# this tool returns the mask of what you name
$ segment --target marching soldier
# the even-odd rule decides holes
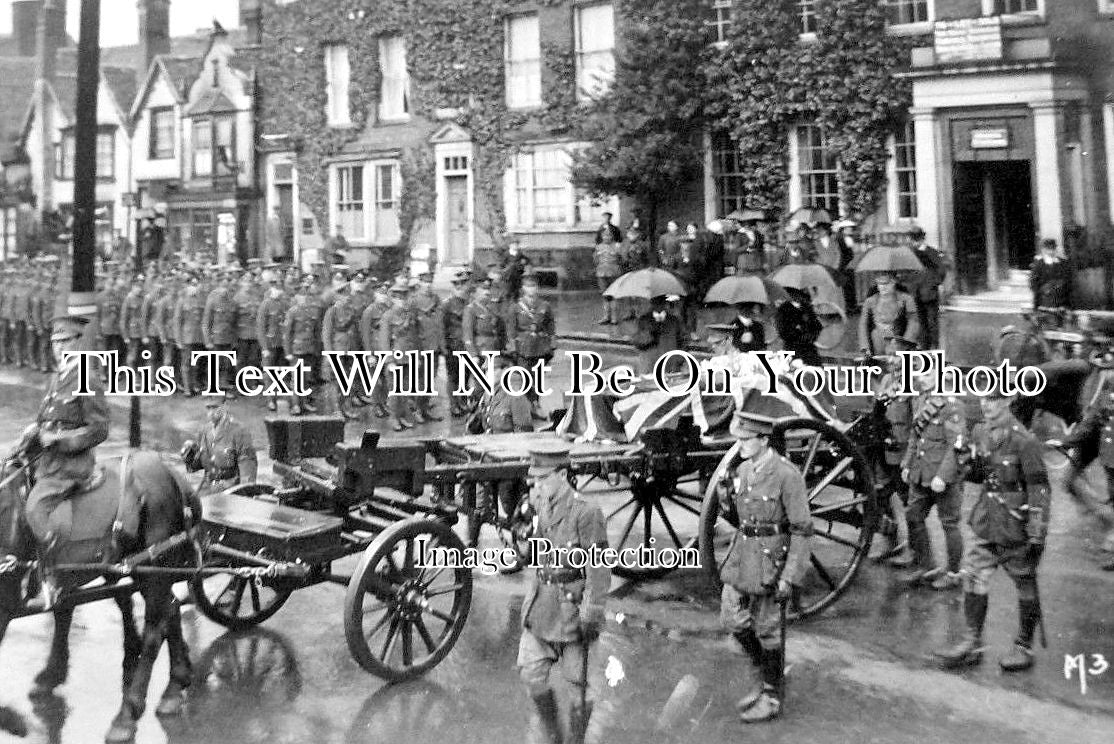
[[[400,277],[391,288],[392,305],[385,313],[380,321],[380,336],[377,348],[384,350],[393,350],[403,353],[420,350],[420,333],[415,308],[409,301],[410,285]],[[413,428],[414,424],[410,419],[412,404],[412,396],[394,395],[389,397],[391,413],[394,420],[393,429],[397,431]],[[396,365],[405,370],[409,362],[406,356],[399,360],[389,359],[384,371],[388,372]]]
[[[312,279],[305,278],[299,291],[295,294],[293,303],[287,312],[283,324],[283,347],[286,352],[288,361],[294,363],[299,361],[310,370],[308,374],[311,386],[316,387],[319,380],[322,312],[317,302],[317,295]],[[290,403],[291,414],[300,415],[304,409],[312,413],[317,411],[311,394],[301,401],[295,396]]]
[[[24,357],[29,367],[42,371],[41,359],[40,354],[43,349],[45,339],[43,335],[44,320],[41,315],[39,298],[43,290],[43,282],[45,275],[40,259],[36,259],[37,265],[29,281],[23,307],[20,310],[20,314],[25,320],[25,338]],[[49,315],[45,321],[49,323]]]
[[[510,322],[509,335],[511,339],[512,353],[518,364],[530,369],[540,360],[548,361],[552,359],[554,346],[555,322],[552,310],[549,303],[539,298],[537,277],[529,274],[522,282],[521,298],[510,313]],[[538,403],[537,391],[531,390],[528,394],[532,405],[537,413]]]
[[[905,508],[908,501],[908,486],[901,476],[901,467],[909,442],[913,418],[912,397],[897,395],[900,388],[901,359],[897,355],[897,351],[911,351],[916,349],[916,344],[899,335],[891,335],[887,340],[886,370],[880,378],[874,394],[875,404],[883,407],[883,415],[889,426],[883,445],[882,459],[877,464],[875,478],[891,492],[889,507],[892,513],[883,516],[880,526],[881,539],[874,543],[877,547],[870,557],[879,561],[900,550],[906,553],[907,543],[899,543],[898,525],[905,519]],[[906,568],[912,565],[912,557],[908,555],[898,555],[889,563],[895,567]]]
[[[462,270],[456,273],[452,280],[452,295],[442,304],[442,340],[440,346],[445,356],[446,378],[446,386],[451,396],[459,377],[459,361],[455,352],[465,350],[464,317],[469,301],[469,272]],[[462,398],[453,395],[449,414],[455,418],[464,415],[467,411]]]
[[[121,309],[120,318],[120,335],[125,341],[127,352],[125,363],[134,369],[139,366],[143,347],[143,339],[147,334],[147,319],[143,316],[144,300],[144,295],[143,291],[145,278],[140,274],[133,276],[130,288],[124,299]]]
[[[72,526],[72,514],[67,499],[93,475],[96,462],[95,447],[107,439],[109,431],[109,413],[100,372],[96,371],[87,381],[93,395],[78,395],[81,366],[76,356],[64,361],[63,354],[79,348],[88,317],[67,315],[54,319],[51,340],[58,368],[40,408],[35,423],[24,432],[24,445],[41,451],[35,467],[35,483],[27,499],[26,514],[27,522],[43,550],[44,567],[43,600],[46,610],[53,604],[54,594],[50,566],[55,548],[68,540]]]
[[[906,512],[913,563],[909,574],[903,578],[910,583],[932,582],[933,589],[941,590],[957,588],[960,584],[959,570],[963,554],[963,541],[959,526],[962,502],[962,492],[955,446],[966,436],[966,418],[963,404],[955,398],[932,393],[933,378],[929,375],[920,375],[914,380],[919,393],[914,400],[911,434],[901,466],[902,480],[910,486],[909,501]],[[925,520],[934,505],[944,533],[947,562],[946,573],[936,566]]]
[[[361,348],[367,351],[377,351],[384,350],[379,348],[381,320],[392,306],[392,302],[388,292],[389,285],[385,283],[378,283],[375,288],[372,301],[363,311],[360,316],[359,329]],[[387,408],[388,401],[387,392],[388,381],[381,375],[371,393],[371,398],[374,414],[379,418],[386,418],[389,414]]]
[[[433,351],[432,374],[436,377],[438,366],[438,359],[444,347],[444,322],[442,315],[441,299],[432,289],[432,274],[424,271],[419,277],[418,286],[411,296],[411,300],[417,315],[419,326],[419,351]],[[439,421],[443,418],[432,413],[432,401],[427,398],[417,398],[416,403],[419,410],[419,419],[425,418],[431,421]],[[423,359],[418,363],[424,367],[426,363]]]
[[[967,627],[963,640],[956,646],[936,653],[946,667],[953,668],[979,664],[982,658],[984,625],[987,614],[989,583],[996,569],[1002,567],[1018,589],[1019,627],[1013,650],[998,661],[1002,670],[1008,672],[1024,670],[1033,665],[1032,639],[1042,616],[1037,583],[1037,569],[1044,549],[1050,513],[1050,491],[1040,443],[1014,420],[1009,398],[1000,387],[992,395],[979,399],[984,421],[972,431],[965,479],[981,486],[968,520],[975,537],[963,560],[964,610]]]
[[[476,286],[472,300],[466,307],[462,317],[462,327],[464,347],[473,356],[481,357],[484,352],[491,351],[502,353],[507,345],[505,322],[500,308],[492,296],[493,280],[485,279]]]
[[[353,333],[358,327],[359,316],[356,311],[354,298],[350,291],[341,290],[336,293],[333,304],[326,309],[322,322],[322,339],[323,351],[351,352],[357,349],[353,342]],[[339,378],[331,380],[336,388],[337,410],[339,411],[341,394]],[[332,369],[331,365],[323,360],[322,369]],[[340,361],[345,368],[353,364],[349,361]]]
[[[162,309],[165,304],[163,300],[170,290],[169,283],[164,274],[155,274],[149,292],[145,292],[141,314],[146,321],[146,326],[141,340],[145,348],[150,354],[150,365],[155,368],[160,364],[163,356],[163,350],[161,338]]]
[[[158,339],[162,349],[161,364],[175,370],[181,368],[175,332],[174,317],[177,302],[184,292],[181,285],[181,279],[177,272],[173,272],[169,281],[155,305],[153,325],[156,330]]]
[[[605,599],[610,587],[610,573],[605,567],[590,564],[585,568],[576,568],[554,561],[536,568],[522,608],[522,632],[517,661],[521,677],[534,704],[545,740],[553,743],[561,741],[556,698],[549,681],[552,668],[557,664],[572,691],[568,707],[568,742],[582,743],[591,713],[588,691],[587,664],[591,645],[597,640],[605,622]],[[564,443],[538,444],[530,450],[531,462],[528,475],[532,482],[528,501],[534,513],[534,537],[547,539],[554,548],[607,548],[608,542],[603,515],[599,508],[581,499],[568,481],[569,449]]]
[[[732,419],[731,434],[738,439],[742,463],[720,491],[720,507],[725,513],[736,512],[739,528],[720,573],[723,584],[721,599],[721,620],[761,672],[762,683],[738,701],[736,706],[743,722],[752,723],[773,719],[781,714],[784,679],[784,604],[806,570],[810,554],[809,539],[813,531],[803,476],[791,463],[768,446],[772,426],[769,421],[739,410]]]
[[[4,267],[0,280],[0,363],[7,365],[11,363],[12,359],[11,345],[14,327],[13,297],[14,287],[14,270]]]
[[[285,359],[283,344],[283,325],[289,304],[278,277],[272,276],[266,295],[258,308],[256,318],[256,336],[263,366],[280,365]],[[266,405],[269,411],[278,410],[275,397],[269,397]]]
[[[121,360],[126,359],[126,350],[123,337],[120,332],[122,308],[124,296],[122,279],[110,274],[99,299],[99,314],[100,332],[103,338],[103,350],[110,352],[116,352]]]
[[[173,318],[174,337],[178,348],[181,365],[181,380],[186,397],[193,396],[202,389],[202,373],[203,365],[194,365],[191,358],[193,353],[204,349],[204,339],[202,331],[202,325],[206,302],[201,293],[201,278],[195,274],[189,277],[183,294],[176,305]]]
[[[905,292],[897,290],[895,275],[880,272],[875,279],[878,292],[869,296],[863,304],[859,327],[860,347],[871,355],[880,355],[885,349],[885,338],[895,334],[915,342],[919,339],[921,330],[915,302],[912,296]]]
[[[207,349],[213,351],[233,351],[237,339],[236,320],[237,309],[233,297],[231,275],[226,273],[224,277],[218,277],[215,288],[209,293],[204,309],[202,323],[202,334],[204,343]],[[232,392],[232,366],[221,360],[222,378],[221,382],[225,390]]]
[[[29,290],[28,282],[24,279],[17,276],[15,280],[11,299],[12,313],[11,334],[16,363],[20,367],[24,367],[26,362],[27,324],[27,314],[26,309]]]
[[[257,474],[257,456],[250,432],[231,415],[228,409],[229,395],[225,394],[206,398],[207,424],[198,432],[196,440],[187,440],[182,449],[182,457],[188,472],[204,471],[204,476],[198,492],[199,497],[221,492],[236,485],[255,483]]]
[[[235,307],[236,345],[238,364],[242,366],[257,366],[261,363],[259,342],[257,336],[257,317],[263,294],[258,288],[257,278],[251,273],[247,273],[241,279],[238,287],[233,296],[233,303]],[[258,259],[250,259],[249,263],[255,271],[257,264],[250,263]]]

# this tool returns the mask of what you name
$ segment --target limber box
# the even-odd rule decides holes
[[[344,441],[345,431],[345,419],[341,416],[316,415],[318,416],[287,416],[269,417],[264,420],[269,440],[269,456],[275,461],[293,464],[301,459],[314,458],[324,458],[333,456],[335,445]]]
[[[343,520],[337,517],[299,509],[225,492],[203,498],[203,522],[210,539],[230,548],[253,554],[263,551],[268,557],[291,562],[297,559],[312,563],[315,557],[332,554],[342,545],[341,534]]]

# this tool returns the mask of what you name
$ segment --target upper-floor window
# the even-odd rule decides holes
[[[115,127],[107,127],[98,129],[95,140],[96,176],[98,180],[107,180],[115,177]],[[60,180],[74,180],[76,149],[76,136],[72,130],[63,132],[61,141],[54,144],[54,177]]]
[[[115,175],[115,132],[113,128],[106,130],[98,131],[96,138],[96,175],[98,179],[112,179]]]
[[[506,95],[507,105],[511,107],[524,107],[541,105],[541,59],[539,26],[537,13],[508,17],[506,24],[505,63]]]
[[[1040,9],[1039,4],[1039,0],[995,0],[995,12],[1000,15],[1004,15],[1031,12],[1038,12]]]
[[[615,75],[614,47],[614,12],[611,3],[577,6],[575,10],[575,49],[577,94],[578,100],[591,99],[606,93]]]
[[[893,140],[894,163],[893,167],[894,213],[895,219],[913,219],[918,216],[917,207],[916,150],[914,125],[911,121],[906,123],[896,131]]]
[[[361,164],[351,166],[341,166],[336,169],[336,186],[335,193],[336,225],[339,233],[347,238],[361,240],[365,237],[364,220],[365,207],[363,193],[363,179],[364,169]]]
[[[614,198],[596,199],[574,186],[571,179],[572,159],[569,148],[576,148],[584,145],[566,146],[541,146],[515,153],[506,176],[505,203],[508,221],[517,229],[571,228],[597,224],[605,211],[618,215],[618,200]]]
[[[930,20],[929,10],[930,0],[886,0],[887,21],[889,25],[900,25],[926,22]]]
[[[722,216],[746,208],[745,172],[739,147],[727,132],[716,129],[711,135],[712,173],[717,209],[716,214]]]
[[[54,145],[54,177],[60,180],[74,180],[74,161],[76,150],[76,143],[73,131],[67,131],[62,134],[62,140]]]
[[[839,213],[839,176],[837,156],[827,137],[818,126],[811,125],[797,126],[796,158],[797,174],[802,206],[825,208],[833,216]]]
[[[400,236],[399,210],[400,194],[400,170],[398,161],[385,160],[353,164],[336,165],[332,168],[331,213],[337,233],[354,242],[382,245],[396,242]]]
[[[174,157],[175,139],[175,119],[173,107],[162,107],[149,110],[149,143],[148,155],[149,159],[168,159]]]
[[[378,113],[380,119],[387,120],[408,118],[410,111],[410,82],[407,68],[405,39],[400,36],[385,36],[380,38],[378,44],[381,79]]]
[[[194,177],[236,174],[239,169],[236,152],[236,143],[235,118],[231,115],[219,115],[217,116],[195,119],[192,126],[192,172]]]
[[[192,172],[195,177],[202,177],[211,175],[213,158],[212,141],[212,127],[210,119],[194,119],[192,126]]]
[[[816,33],[818,27],[817,23],[816,10],[817,0],[797,0],[797,9],[800,22],[799,31],[803,34],[812,34]]]
[[[332,44],[324,47],[324,53],[327,97],[326,106],[327,121],[329,126],[343,126],[351,123],[349,99],[350,71],[348,47],[344,45]]]
[[[709,21],[711,41],[715,43],[723,43],[727,41],[728,30],[731,24],[731,16],[733,0],[712,0],[712,4],[710,14]]]

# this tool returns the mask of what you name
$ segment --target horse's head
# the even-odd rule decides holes
[[[29,560],[34,554],[32,538],[24,517],[23,498],[25,491],[30,485],[26,470],[19,471],[20,464],[9,460],[0,469],[0,521],[0,562],[6,556],[13,556],[22,560]],[[20,596],[19,573],[0,573],[0,607],[13,608],[18,604]]]

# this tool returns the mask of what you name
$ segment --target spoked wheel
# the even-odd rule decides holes
[[[701,499],[699,490],[685,483],[679,483],[675,477],[638,474],[631,478],[629,492],[619,494],[619,505],[606,513],[610,547],[620,551],[647,547],[657,551],[695,547]],[[616,565],[613,574],[630,579],[654,579],[668,574],[676,566],[664,567],[660,565],[642,566]]]
[[[200,693],[222,698],[237,697],[246,702],[249,698],[253,706],[280,707],[295,701],[302,689],[302,677],[295,654],[286,639],[277,633],[264,629],[253,629],[248,631],[229,633],[215,640],[199,661],[195,677],[201,681]]]
[[[436,521],[413,518],[395,524],[380,534],[364,553],[348,586],[345,603],[345,633],[350,652],[365,670],[390,681],[401,681],[417,677],[435,666],[447,655],[460,635],[470,607],[472,588],[471,570],[464,568],[417,568],[422,549],[445,548],[462,553],[464,544],[448,526]]]
[[[834,602],[849,587],[868,552],[880,512],[874,497],[873,478],[866,460],[851,441],[838,430],[823,422],[810,419],[791,419],[776,425],[771,441],[803,473],[814,528],[809,566],[790,603],[790,617],[794,619],[815,614]],[[722,489],[729,488],[739,461],[737,444],[722,459],[705,493],[700,526],[700,549],[702,562],[718,584],[720,572],[737,525],[735,515],[726,516],[721,513],[719,499]]]
[[[272,579],[259,580],[227,574],[206,577],[196,576],[190,582],[197,606],[208,619],[232,630],[245,630],[256,626],[273,616],[285,603],[293,591],[292,587],[283,585]]]
[[[495,529],[503,547],[513,549],[513,560],[506,564],[500,563],[497,570],[501,574],[512,574],[521,571],[529,560],[530,552],[529,540],[532,528],[529,518],[521,513],[519,508],[526,496],[526,487],[524,483],[516,483],[496,481],[470,485],[475,489],[475,503],[468,519],[468,545],[477,546],[483,524],[491,524]],[[511,489],[501,494],[502,486]]]

